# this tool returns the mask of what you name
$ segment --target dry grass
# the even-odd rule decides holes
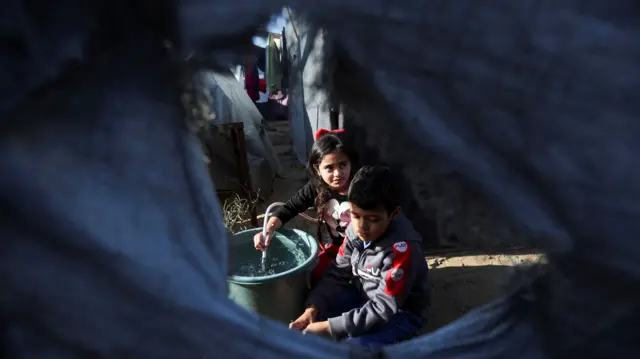
[[[197,135],[202,149],[204,161],[209,167],[211,160],[207,154],[207,143],[212,140],[214,133],[218,131],[215,125],[216,115],[213,106],[213,97],[210,90],[206,85],[202,76],[198,71],[197,62],[192,58],[176,58],[176,61],[181,61],[185,63],[185,70],[181,78],[183,86],[180,99],[185,111],[185,120],[191,131]],[[252,194],[248,198],[236,193],[222,202],[223,222],[226,228],[233,234],[251,227],[251,215],[259,199],[258,193]],[[173,54],[173,44],[167,41],[164,46]],[[252,193],[241,186],[244,193]]]
[[[257,192],[249,197],[244,197],[237,193],[235,193],[224,201],[222,205],[222,209],[223,223],[227,230],[234,233],[251,228],[251,216],[259,201],[259,193]],[[252,192],[244,191],[246,193],[250,193]]]

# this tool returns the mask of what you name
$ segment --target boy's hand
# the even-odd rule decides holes
[[[304,313],[294,321],[290,323],[289,327],[290,329],[305,330],[310,324],[314,323],[315,318],[317,313],[317,309],[313,306],[308,307]]]
[[[328,321],[323,321],[321,322],[315,322],[310,324],[304,329],[303,334],[315,334],[317,335],[330,334],[330,330],[329,323]]]

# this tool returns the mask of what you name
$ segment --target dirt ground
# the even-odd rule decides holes
[[[426,256],[430,270],[429,280],[432,290],[432,305],[426,316],[429,321],[424,331],[429,332],[441,327],[460,317],[472,309],[485,304],[501,296],[509,279],[514,272],[514,266],[543,261],[541,254],[479,254],[468,251]],[[307,181],[304,166],[298,163],[293,151],[287,122],[269,122],[271,129],[269,134],[283,166],[281,177],[275,180],[273,193],[269,200],[258,206],[259,222],[261,224],[265,207],[276,201],[286,201]],[[300,229],[315,234],[316,230],[313,223],[298,216],[286,226]]]

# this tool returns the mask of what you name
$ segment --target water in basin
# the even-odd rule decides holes
[[[231,255],[232,261],[230,271],[230,276],[251,277],[260,277],[273,275],[285,272],[295,268],[302,264],[305,260],[309,258],[310,251],[308,246],[299,235],[291,235],[289,232],[287,237],[277,231],[267,251],[265,267],[263,268],[261,261],[261,252],[254,250],[252,241],[247,241],[241,245],[232,246],[232,251]]]

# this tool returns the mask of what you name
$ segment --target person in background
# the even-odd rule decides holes
[[[368,347],[378,347],[411,338],[419,334],[424,324],[423,311],[431,304],[427,283],[428,267],[420,246],[421,238],[408,219],[402,215],[398,204],[399,190],[390,170],[386,168],[366,166],[359,170],[352,181],[348,194],[348,199],[352,220],[346,231],[346,236],[336,258],[321,281],[312,291],[307,302],[307,308],[302,315],[290,324],[290,328],[302,330],[306,333],[327,334],[338,340],[344,339]]]
[[[316,132],[316,139],[308,159],[307,168],[310,180],[281,207],[277,210],[267,223],[267,235],[265,239],[262,232],[255,235],[254,242],[256,250],[266,250],[275,231],[281,227],[297,215],[305,211],[311,207],[315,207],[319,221],[318,226],[317,239],[321,247],[319,255],[319,261],[312,273],[312,286],[319,281],[328,266],[336,256],[343,241],[344,232],[350,221],[349,208],[347,201],[347,193],[356,164],[356,155],[345,141],[342,129],[332,131],[321,129]],[[324,241],[323,230],[327,231],[328,239]]]

